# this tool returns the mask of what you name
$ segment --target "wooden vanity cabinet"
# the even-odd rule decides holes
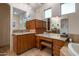
[[[46,31],[46,22],[42,20],[34,19],[32,20],[26,21],[26,26],[27,30],[31,31],[29,30],[35,30],[37,34],[42,33]]]
[[[29,23],[31,22],[27,21],[26,24],[26,28],[29,29],[30,29],[30,24]]]
[[[40,36],[36,36],[36,48],[40,48],[40,40],[46,41],[51,43],[53,45],[51,49],[52,50],[52,54],[55,56],[59,56],[60,54],[60,49],[64,46],[65,42],[57,39],[53,39]]]
[[[13,49],[16,54],[21,54],[22,52],[26,52],[25,51],[35,47],[35,35],[33,34],[24,34],[22,35],[13,35]]]
[[[43,28],[43,21],[39,20],[36,20],[36,28]]]
[[[36,45],[36,48],[40,48],[40,40],[47,41],[51,43],[53,41],[45,37],[37,36],[36,37],[36,43],[35,41]]]
[[[22,45],[22,38],[21,37],[23,36],[17,35],[19,36],[13,35],[13,51],[18,54],[22,52],[22,47],[21,49]]]
[[[40,48],[40,37],[38,36],[36,36],[36,41],[35,39],[36,47],[36,48]]]
[[[29,34],[27,40],[28,38],[28,49],[33,48],[35,48],[35,35],[31,34]]]
[[[60,50],[62,47],[63,45],[64,47],[65,42],[63,41],[58,40],[54,39],[53,40],[53,55],[55,56],[59,56],[60,54]]]
[[[30,29],[35,29],[35,20],[30,20],[29,23],[30,25]]]

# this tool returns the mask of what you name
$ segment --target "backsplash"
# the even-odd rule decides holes
[[[32,32],[36,32],[35,29],[31,29],[28,31]]]
[[[24,32],[26,32],[26,30],[13,30],[13,33]]]
[[[79,34],[70,34],[71,38],[72,38],[73,42],[78,43],[79,43]]]

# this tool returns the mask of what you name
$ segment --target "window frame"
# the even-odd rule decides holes
[[[51,9],[51,15],[50,19],[52,16],[52,8],[46,8],[48,9],[44,9],[44,19],[48,19],[49,18],[45,18],[45,11]]]
[[[61,15],[66,15],[71,14],[76,12],[76,4],[74,2],[75,6],[75,12],[64,14],[62,14],[62,10],[61,9],[63,4],[68,4],[66,3],[60,3],[60,15],[63,16]],[[71,4],[70,2],[69,4]]]

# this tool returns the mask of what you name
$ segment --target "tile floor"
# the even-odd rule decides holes
[[[9,46],[3,46],[5,47],[0,47],[0,56],[4,56],[7,55],[9,48]]]
[[[33,48],[19,55],[18,56],[51,56],[51,50],[49,48],[45,48],[42,50],[41,50],[37,48]],[[10,50],[6,47],[1,49],[0,50],[0,56],[17,56],[16,54],[14,52],[10,52]]]
[[[33,48],[19,55],[18,56],[51,56],[51,50],[48,48],[44,48],[46,49],[41,50],[37,48]],[[11,52],[6,55],[7,56],[17,56],[15,53],[13,52]]]
[[[46,48],[42,50],[36,48],[32,48],[34,49],[29,50],[26,52],[20,55],[21,56],[51,56],[51,50],[48,48]]]

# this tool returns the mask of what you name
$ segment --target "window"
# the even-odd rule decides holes
[[[44,18],[48,18],[52,17],[52,9],[50,8],[51,9],[46,9],[44,12]]]
[[[66,4],[62,4],[61,7],[61,15],[72,13],[76,12],[75,11],[75,3],[64,3]]]

